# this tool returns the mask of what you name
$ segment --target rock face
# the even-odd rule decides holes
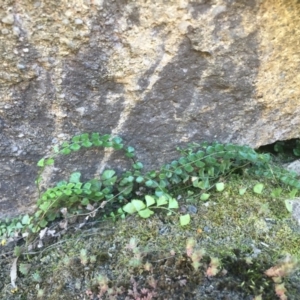
[[[240,143],[256,147],[276,141],[299,137],[300,111],[297,101],[300,94],[299,80],[300,56],[298,49],[300,3],[295,0],[218,0],[138,1],[110,0],[24,1],[2,0],[0,11],[0,176],[0,217],[19,214],[32,210],[36,199],[34,180],[37,174],[36,162],[48,153],[52,146],[78,133],[91,132],[109,133],[123,137],[126,142],[135,147],[139,159],[144,162],[147,168],[154,168],[174,157],[176,146],[187,142],[203,140]],[[63,161],[49,172],[49,180],[57,179],[74,170],[84,170],[86,177],[93,176],[106,165],[114,165],[118,159],[109,153],[98,155],[97,151],[91,151]]]

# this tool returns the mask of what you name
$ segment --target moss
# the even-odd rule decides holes
[[[283,189],[279,199],[271,196],[272,190],[277,187],[272,181],[253,178],[243,178],[236,176],[226,180],[224,192],[210,191],[211,196],[207,202],[200,201],[197,195],[190,204],[188,189],[179,191],[181,197],[179,211],[184,212],[191,205],[196,207],[197,212],[192,215],[192,220],[189,226],[183,228],[178,225],[178,215],[168,216],[160,210],[150,219],[142,219],[134,215],[114,223],[109,220],[92,223],[79,230],[65,234],[58,238],[52,238],[49,249],[45,249],[37,255],[21,256],[18,263],[31,263],[30,273],[26,276],[20,275],[18,283],[19,292],[11,295],[9,287],[9,258],[1,267],[5,270],[1,276],[5,286],[0,293],[2,299],[36,299],[38,293],[44,293],[44,299],[83,299],[87,290],[95,295],[100,292],[96,277],[103,273],[108,279],[108,288],[115,294],[120,289],[119,296],[126,295],[128,289],[132,289],[132,280],[136,280],[140,287],[151,289],[149,278],[153,277],[156,281],[156,291],[161,299],[171,294],[194,299],[200,298],[199,286],[205,287],[207,279],[204,275],[212,257],[218,257],[221,261],[223,270],[227,271],[227,275],[218,275],[210,279],[216,290],[229,289],[233,293],[238,293],[242,299],[248,295],[264,294],[264,299],[275,299],[273,281],[264,275],[264,271],[273,266],[280,257],[289,253],[300,259],[299,238],[299,230],[284,207],[284,199],[289,198],[290,189]],[[201,261],[202,265],[198,271],[194,270],[191,259],[186,255],[186,242],[189,237],[194,238],[198,247],[206,250],[206,255]],[[290,288],[289,295],[293,300],[292,292],[296,293],[295,282],[299,282],[299,277],[294,277],[291,283],[286,279],[286,286]],[[261,195],[253,192],[253,186],[259,182],[264,183],[264,189]],[[41,275],[40,283],[35,282],[31,275],[37,272]],[[135,237],[136,249],[130,249],[129,242]],[[86,252],[87,261],[83,263],[81,255],[83,248]],[[240,187],[248,187],[244,195],[239,194]]]

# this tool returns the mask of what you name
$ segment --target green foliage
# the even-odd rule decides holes
[[[87,250],[85,249],[81,249],[80,252],[80,260],[83,265],[87,265],[89,259],[88,258]]]
[[[180,225],[183,226],[187,225],[189,224],[191,219],[190,220],[190,216],[189,214],[185,214],[185,215],[180,216]]]
[[[222,192],[225,188],[225,184],[222,182],[220,182],[216,184],[216,189],[218,192]]]
[[[41,193],[37,203],[38,208],[35,214],[31,216],[27,215],[10,221],[9,225],[5,222],[0,223],[0,235],[5,236],[13,235],[15,231],[34,233],[38,232],[56,218],[71,216],[72,214],[97,212],[101,210],[103,217],[123,218],[128,214],[136,213],[143,218],[148,218],[157,210],[166,210],[168,214],[178,213],[179,204],[175,194],[178,189],[186,189],[190,197],[196,201],[207,201],[210,196],[209,190],[214,187],[217,192],[222,193],[225,189],[224,177],[239,174],[271,178],[286,185],[293,187],[296,192],[300,189],[300,183],[295,174],[284,170],[274,165],[269,154],[261,154],[246,146],[240,146],[232,144],[208,143],[193,143],[184,148],[177,148],[181,155],[178,159],[163,166],[158,170],[143,172],[143,164],[135,159],[135,149],[130,146],[124,147],[122,139],[118,137],[112,137],[108,134],[102,135],[98,133],[83,133],[72,138],[70,142],[64,142],[60,147],[54,146],[53,155],[39,160],[37,164],[40,169],[38,177],[36,181],[38,186],[45,168],[55,164],[55,158],[59,155],[66,155],[84,148],[96,147],[109,148],[123,151],[125,156],[132,161],[131,168],[118,175],[115,170],[106,170],[96,178],[83,182],[79,171],[72,173],[68,180],[61,181]],[[179,221],[182,226],[189,224],[190,220],[190,214],[179,215]],[[252,188],[255,193],[262,194],[264,188],[263,184],[259,183]],[[238,194],[242,195],[246,192],[247,188],[241,187]],[[272,193],[277,196],[281,193],[277,190]],[[61,212],[64,207],[64,216]]]
[[[253,188],[253,191],[258,194],[261,194],[264,187],[264,185],[260,183],[256,184]]]
[[[296,156],[300,156],[300,141],[298,140],[296,144],[296,146],[293,150],[294,155]]]
[[[239,191],[239,193],[241,196],[244,195],[247,189],[248,188],[240,188]]]
[[[168,194],[164,194],[160,196],[161,197],[146,195],[145,197],[145,201],[134,199],[130,202],[123,206],[123,211],[129,214],[137,213],[143,218],[147,218],[151,216],[155,212],[151,209],[159,208],[165,206],[169,213],[172,213],[172,209],[178,209],[178,204],[177,200],[173,198],[169,195]]]
[[[32,278],[34,282],[38,282],[38,283],[42,282],[42,280],[41,276],[39,272],[36,272],[32,274]]]
[[[291,212],[292,212],[293,204],[293,200],[288,199],[286,200],[285,201],[285,205],[288,211]]]
[[[275,143],[274,144],[273,148],[275,153],[278,154],[285,159],[288,159],[288,161],[290,157],[299,157],[300,155],[300,139],[290,139],[292,140],[282,141],[278,141]]]
[[[278,198],[281,194],[282,192],[282,188],[277,188],[272,191],[271,196],[274,198]]]
[[[17,246],[16,247],[15,245],[14,250],[13,252],[15,257],[19,257],[22,253],[22,251],[21,247]]]
[[[200,197],[200,200],[205,201],[209,199],[210,195],[211,194],[206,193],[202,193]]]
[[[30,264],[26,264],[22,263],[19,265],[19,270],[22,274],[26,276],[27,275],[28,275],[31,265]]]

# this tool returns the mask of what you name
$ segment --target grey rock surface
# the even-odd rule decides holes
[[[284,164],[283,167],[288,170],[296,173],[299,175],[300,175],[300,160],[296,160],[290,163]]]
[[[53,145],[82,132],[109,133],[123,137],[125,142],[135,147],[138,157],[148,169],[153,169],[177,156],[175,147],[191,141],[215,140],[249,145],[255,147],[281,140],[299,136],[300,115],[297,103],[300,94],[299,79],[299,66],[294,62],[299,60],[298,41],[300,6],[296,1],[271,0],[263,1],[200,0],[160,1],[151,2],[139,1],[88,0],[82,1],[23,1],[2,0],[0,11],[0,174],[0,217],[33,211],[37,196],[34,181],[37,175],[36,161],[48,154]],[[81,170],[86,178],[95,176],[106,166],[127,167],[118,155],[93,150],[58,160],[57,164],[48,173],[48,183],[62,179],[74,170]]]

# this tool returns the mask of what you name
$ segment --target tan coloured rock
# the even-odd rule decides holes
[[[170,1],[104,1],[100,0],[28,1],[3,0],[0,10],[0,98],[0,192],[0,216],[24,212],[33,208],[36,200],[36,189],[33,183],[37,173],[35,165],[39,158],[47,154],[53,145],[78,133],[94,131],[119,135],[136,148],[139,158],[149,170],[177,156],[174,150],[177,145],[192,141],[213,140],[246,144],[256,147],[280,140],[299,137],[299,61],[298,40],[300,5],[297,0],[254,0],[232,1],[228,0]],[[48,174],[48,182],[62,179],[75,169],[82,170],[86,178],[94,176],[108,165],[120,164],[119,158],[111,152],[106,152],[100,158],[93,151],[59,162]]]
[[[260,118],[254,127],[256,133],[252,132],[253,141],[251,144],[255,146],[271,143],[277,140],[284,140],[299,137],[300,120],[299,116],[300,110],[299,102],[300,88],[299,84],[300,78],[300,61],[299,42],[298,37],[300,33],[299,23],[300,21],[300,5],[299,1],[289,1],[279,0],[277,1],[261,1],[260,8],[257,17],[257,21],[259,25],[259,48],[258,52],[260,60],[260,66],[258,70],[257,78],[255,79],[256,85],[257,104],[262,106]]]
[[[9,14],[7,15],[0,20],[5,24],[7,24],[12,25],[14,22],[14,16],[13,14]]]

